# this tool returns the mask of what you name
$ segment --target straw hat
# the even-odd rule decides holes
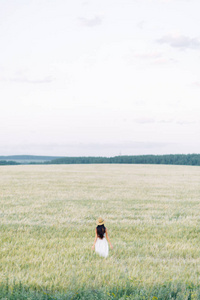
[[[96,222],[97,225],[102,225],[106,222],[100,217],[99,217]]]

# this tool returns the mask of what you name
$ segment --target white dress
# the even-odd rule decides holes
[[[105,234],[104,235],[103,239],[101,239],[98,237],[97,236],[97,240],[95,244],[95,252],[99,254],[101,256],[107,258],[108,256],[109,250],[108,243],[106,239]]]

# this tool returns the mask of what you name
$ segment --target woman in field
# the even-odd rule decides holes
[[[104,258],[108,257],[109,250],[108,243],[109,242],[111,250],[113,247],[108,236],[108,232],[106,227],[104,225],[105,222],[104,221],[102,218],[98,218],[98,219],[96,222],[97,226],[95,232],[95,240],[93,245],[92,248],[93,250],[95,247],[95,252],[97,253],[101,256],[106,257]]]

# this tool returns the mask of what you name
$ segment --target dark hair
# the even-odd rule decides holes
[[[104,234],[106,231],[106,229],[104,225],[99,225],[96,227],[97,231],[97,236],[101,239],[103,239]]]

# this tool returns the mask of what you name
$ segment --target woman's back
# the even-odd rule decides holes
[[[106,231],[106,229],[104,225],[99,225],[95,228],[97,229],[97,234],[98,238],[103,239],[105,235]]]

